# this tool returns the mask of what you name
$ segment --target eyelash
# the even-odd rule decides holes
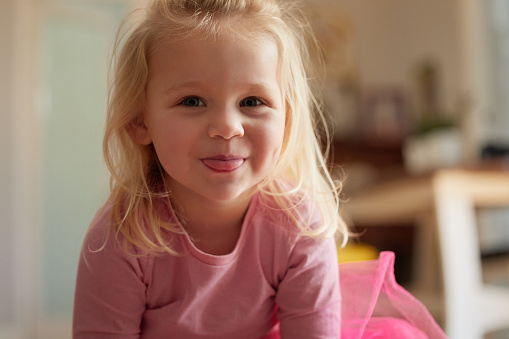
[[[180,101],[180,104],[185,106],[192,107],[200,107],[205,106],[205,104],[201,98],[194,96],[189,96],[191,97],[187,97]],[[256,107],[261,105],[264,104],[263,101],[254,96],[250,96],[243,99],[242,99],[240,103],[239,102],[240,107]],[[251,102],[250,105],[246,103]],[[193,101],[192,103],[189,101]]]

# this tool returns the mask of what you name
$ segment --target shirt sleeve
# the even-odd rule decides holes
[[[333,238],[324,239],[302,238],[297,241],[291,252],[286,272],[279,285],[276,297],[276,303],[278,307],[278,318],[280,322],[281,339],[294,338],[319,339],[340,338],[341,332],[341,303],[336,245]]]
[[[106,212],[92,227],[85,238],[78,266],[74,305],[73,324],[73,339],[100,338],[123,338],[128,339],[140,337],[140,326],[146,302],[145,297],[146,287],[141,263],[144,258],[140,258],[129,255],[122,250],[115,240],[115,234],[111,234],[105,244],[108,215]]]

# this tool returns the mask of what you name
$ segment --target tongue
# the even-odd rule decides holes
[[[244,160],[242,159],[223,160],[213,159],[204,159],[203,162],[208,167],[218,171],[230,171],[235,169],[239,167],[243,164]]]

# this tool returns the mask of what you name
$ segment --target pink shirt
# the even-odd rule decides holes
[[[78,271],[74,310],[73,338],[273,338],[339,338],[341,313],[338,266],[334,239],[299,238],[296,228],[290,224],[285,214],[268,208],[255,195],[248,209],[236,247],[230,254],[221,256],[210,255],[197,249],[186,234],[177,236],[176,246],[183,256],[164,255],[160,256],[146,255],[138,257],[128,255],[121,250],[112,235],[103,251],[93,251],[102,245],[107,226],[109,209],[102,208],[85,240]],[[314,217],[313,224],[320,223],[319,218]],[[303,210],[303,216],[309,215],[309,211]]]

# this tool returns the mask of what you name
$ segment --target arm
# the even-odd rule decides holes
[[[143,272],[140,261],[144,259],[130,256],[123,252],[116,243],[114,234],[111,234],[104,248],[100,249],[104,242],[106,232],[108,213],[105,213],[90,230],[84,241],[82,254],[79,261],[75,296],[73,322],[73,339],[100,338],[139,338],[141,321],[145,306],[145,295],[146,285],[143,280]]]
[[[337,254],[336,247],[334,239],[321,239],[301,238],[295,245],[290,255],[288,267],[285,275],[280,283],[276,298],[276,302],[278,306],[278,318],[280,322],[281,334],[281,339],[294,338],[314,338],[319,339],[332,338],[336,339],[340,338],[341,308]]]

